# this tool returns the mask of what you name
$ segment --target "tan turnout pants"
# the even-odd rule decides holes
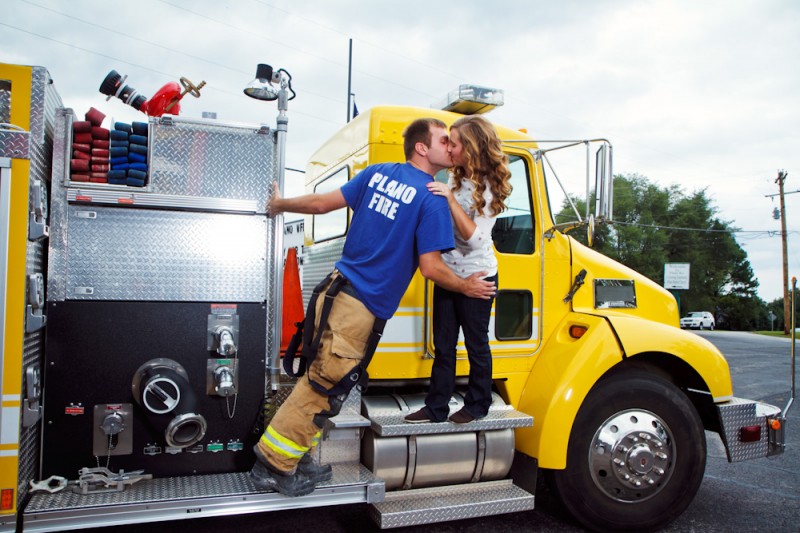
[[[357,299],[341,290],[334,299],[321,340],[317,356],[307,370],[306,374],[299,378],[293,390],[287,399],[280,407],[259,441],[258,448],[273,467],[284,472],[293,472],[299,460],[317,445],[326,419],[337,414],[341,403],[335,400],[332,408],[330,397],[312,388],[309,378],[327,388],[333,387],[363,359],[365,350],[375,319],[374,315]],[[315,332],[318,327],[325,296],[329,283],[316,301]]]

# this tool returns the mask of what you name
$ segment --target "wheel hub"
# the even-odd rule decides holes
[[[665,486],[672,473],[674,466],[675,449],[674,440],[669,429],[661,419],[653,413],[642,410],[629,410],[615,414],[604,422],[598,429],[593,439],[589,458],[593,481],[606,494],[615,500],[623,502],[641,501],[651,498]]]

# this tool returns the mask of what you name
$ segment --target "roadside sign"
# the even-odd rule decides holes
[[[664,286],[666,289],[681,290],[688,290],[690,283],[690,263],[665,263],[664,268]]]

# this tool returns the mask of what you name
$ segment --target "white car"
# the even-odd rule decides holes
[[[686,316],[680,319],[680,327],[683,329],[697,329],[701,330],[705,329],[714,330],[715,326],[715,320],[713,315],[709,312],[689,312]]]

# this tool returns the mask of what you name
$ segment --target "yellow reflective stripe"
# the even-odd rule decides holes
[[[317,446],[319,444],[321,437],[321,432],[317,432],[312,439],[311,447]]]
[[[305,453],[309,451],[309,448],[300,445],[281,435],[270,425],[260,439],[262,443],[277,453],[293,459],[300,459]]]

